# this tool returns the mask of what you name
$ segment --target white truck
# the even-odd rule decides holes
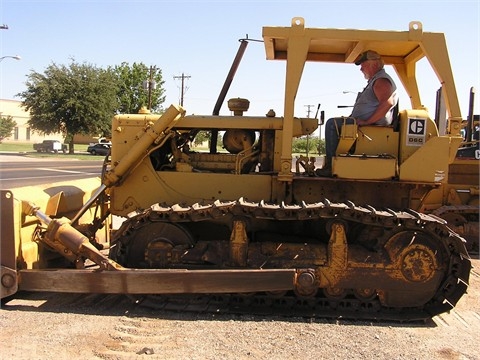
[[[67,146],[66,144],[62,144],[60,141],[56,140],[45,140],[41,143],[39,143],[33,144],[33,149],[37,151],[38,152],[52,152],[57,153],[62,150],[63,154],[67,152]]]

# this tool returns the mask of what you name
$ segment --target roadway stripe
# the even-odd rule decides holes
[[[10,172],[15,171],[19,171],[32,170],[32,168],[30,167],[6,167],[4,164],[0,163],[0,170],[1,172],[5,172],[10,171]],[[76,165],[72,167],[79,169],[86,168],[94,168],[96,167],[101,168],[101,166],[89,165],[87,165],[79,166]],[[48,168],[37,168],[35,169],[44,170],[55,171],[54,169]]]
[[[77,171],[65,170],[58,169],[46,168],[36,168],[36,170],[47,171],[59,172],[66,173],[79,174],[83,174],[84,172]]]
[[[10,181],[22,180],[41,179],[47,179],[47,180],[51,178],[60,178],[68,176],[69,175],[59,175],[55,176],[33,176],[16,178],[2,179],[0,179],[0,182],[3,183]],[[92,176],[98,176],[101,174],[99,173],[74,173],[76,174],[71,174],[71,176],[81,175]],[[30,185],[25,185],[28,186]]]

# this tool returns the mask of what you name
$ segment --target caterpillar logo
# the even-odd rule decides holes
[[[421,146],[425,143],[426,131],[427,124],[426,119],[418,118],[408,118],[408,131],[406,139],[406,146]]]

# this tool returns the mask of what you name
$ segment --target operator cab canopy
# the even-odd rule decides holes
[[[424,57],[428,59],[443,88],[448,113],[450,117],[462,119],[444,35],[443,33],[430,33],[423,32],[422,23],[415,21],[410,22],[408,31],[361,30],[353,29],[338,29],[304,28],[304,18],[294,17],[291,27],[263,27],[263,36],[267,60],[287,60],[286,95],[286,105],[294,99],[298,88],[305,61],[343,63],[353,63],[359,54],[367,50],[374,50],[381,55],[386,65],[393,66],[411,100],[412,108],[417,110],[422,107],[415,71],[415,64]]]

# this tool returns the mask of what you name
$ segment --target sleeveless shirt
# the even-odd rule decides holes
[[[367,85],[362,92],[358,93],[352,112],[350,116],[362,120],[368,120],[377,108],[379,104],[379,102],[373,90],[373,86],[375,81],[380,78],[386,78],[392,85],[394,97],[394,104],[384,117],[372,125],[376,125],[387,126],[391,124],[393,119],[393,109],[398,102],[398,98],[396,92],[397,88],[392,78],[386,73],[384,69],[380,69],[370,80],[369,78]]]

